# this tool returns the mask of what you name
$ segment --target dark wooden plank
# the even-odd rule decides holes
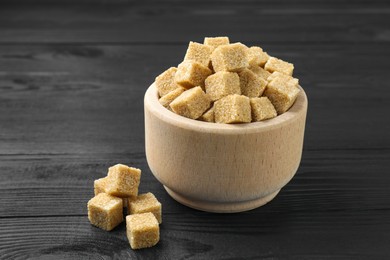
[[[187,208],[173,202],[151,173],[148,167],[143,153],[135,153],[113,154],[103,154],[73,155],[1,156],[0,171],[0,218],[35,216],[86,216],[86,203],[93,195],[93,180],[106,176],[108,166],[118,163],[124,163],[141,168],[143,172],[140,192],[152,191],[161,200],[164,206],[164,214],[185,214],[189,212]],[[267,210],[284,214],[295,212],[302,214],[309,212],[321,212],[325,215],[334,211],[341,211],[350,216],[361,215],[368,216],[376,212],[387,212],[390,208],[388,201],[390,192],[388,188],[390,167],[388,161],[390,150],[348,151],[306,151],[303,155],[302,163],[296,176],[267,208]],[[314,224],[308,219],[306,225]],[[193,215],[199,212],[191,210]]]
[[[146,89],[152,82],[155,76],[170,66],[178,64],[182,60],[186,45],[178,46],[96,46],[76,45],[21,46],[1,46],[0,51],[0,123],[0,154],[70,154],[143,152],[143,96]],[[390,110],[390,89],[383,86],[390,85],[387,69],[390,65],[388,47],[382,44],[359,44],[347,47],[335,45],[294,45],[286,49],[284,45],[266,45],[262,46],[273,55],[294,62],[296,67],[296,74],[309,97],[309,110],[305,140],[305,149],[311,150],[326,149],[390,149],[390,141],[388,137],[390,118],[383,116],[383,112]]]
[[[67,42],[76,43],[125,43],[138,44],[163,43],[167,44],[188,42],[189,40],[202,41],[203,36],[228,35],[235,41],[270,43],[278,42],[303,44],[307,43],[342,42],[346,43],[365,42],[386,43],[390,41],[388,26],[390,22],[390,7],[388,2],[369,3],[365,2],[319,3],[312,3],[308,1],[278,4],[271,1],[264,3],[259,1],[246,4],[230,4],[206,2],[200,3],[175,2],[168,4],[157,2],[153,4],[139,1],[125,4],[113,5],[4,5],[0,7],[0,43],[63,43]]]
[[[3,185],[1,189],[0,254],[4,259],[70,257],[74,259],[128,257],[144,259],[146,257],[157,259],[192,259],[207,258],[218,259],[239,256],[243,259],[276,258],[296,258],[300,259],[327,258],[384,258],[390,254],[387,242],[390,238],[390,213],[387,201],[390,194],[388,187],[389,176],[388,151],[348,152],[342,151],[330,153],[313,151],[305,154],[299,173],[272,202],[263,207],[244,213],[223,215],[206,213],[187,208],[170,199],[146,169],[141,189],[152,190],[163,203],[163,223],[161,227],[161,243],[153,248],[141,251],[130,250],[125,234],[124,223],[111,232],[106,232],[90,226],[86,217],[85,204],[92,194],[91,187],[93,179],[102,176],[105,172],[106,166],[118,160],[134,164],[144,168],[144,159],[127,161],[127,155],[114,156],[106,155],[104,160],[78,159],[77,163],[72,157],[45,160],[41,155],[38,159],[15,159],[15,157],[3,158],[0,171],[5,173],[0,180]]]
[[[57,0],[53,2],[52,0],[2,0],[0,3],[10,5],[33,5],[37,4],[52,5],[76,4],[81,5],[86,4],[105,5],[130,4],[140,4],[139,1],[133,0]],[[368,6],[373,4],[377,5],[379,4],[386,5],[388,1],[384,0],[357,0],[353,1],[349,0],[299,0],[294,2],[294,4],[301,4],[321,6],[337,5],[340,6]],[[186,0],[185,2],[189,4],[211,4],[230,5],[234,6],[239,5],[254,5],[258,4],[258,0],[215,0],[211,1],[207,0]],[[170,5],[183,3],[183,0],[145,0],[141,2],[149,5],[154,5],[163,3],[167,5]],[[262,0],[261,3],[263,5],[281,5],[290,4],[290,1],[286,0]]]
[[[109,153],[105,154],[90,154],[82,155],[78,154],[68,155],[59,155],[55,156],[51,155],[23,156],[24,155],[1,156],[1,168],[0,166],[1,178],[0,193],[7,194],[0,202],[0,217],[45,216],[53,216],[66,215],[71,216],[86,215],[86,203],[93,195],[93,180],[106,176],[108,167],[118,163],[123,163],[143,169],[142,182],[140,186],[140,192],[145,192],[150,191],[154,193],[159,197],[163,192],[163,190],[148,170],[145,159],[145,155],[140,151],[143,149],[138,146],[132,148],[137,152],[122,154]],[[12,206],[15,201],[19,206],[17,207]]]
[[[389,228],[388,215],[382,217],[377,215],[370,217],[371,223],[366,225],[350,221],[338,212],[332,212],[326,223],[336,228],[326,230],[320,225],[302,231],[301,227],[294,217],[287,219],[276,227],[260,230],[268,223],[270,218],[279,217],[275,214],[265,212],[260,214],[225,215],[225,220],[221,222],[217,215],[209,214],[204,214],[197,216],[207,228],[206,232],[197,225],[182,225],[174,221],[170,222],[168,216],[166,222],[161,225],[161,242],[156,246],[146,250],[134,251],[129,248],[124,230],[124,224],[110,233],[91,227],[85,217],[58,217],[49,219],[43,218],[7,219],[2,221],[2,226],[13,226],[18,227],[15,233],[9,234],[0,231],[1,250],[5,259],[22,259],[29,257],[36,259],[70,258],[75,259],[110,259],[114,258],[151,259],[199,259],[207,258],[218,259],[272,259],[276,258],[311,259],[322,259],[326,258],[339,259],[385,259],[390,252],[385,242],[388,237]],[[321,216],[309,212],[308,216],[321,221]],[[189,222],[194,219],[187,214],[181,218]],[[248,229],[248,226],[258,226],[259,230]],[[349,232],[340,232],[340,228],[346,228]],[[33,228],[36,224],[41,228]],[[288,228],[288,236],[286,236],[286,228]],[[174,219],[181,219],[177,215]],[[357,221],[363,220],[358,217]],[[340,217],[345,220],[340,221]]]
[[[105,257],[109,258],[120,257],[169,259],[173,256],[178,259],[221,258],[240,256],[245,259],[272,258],[352,258],[382,258],[389,254],[388,244],[390,228],[388,174],[390,167],[388,163],[389,151],[334,151],[304,152],[302,164],[297,175],[271,203],[258,209],[240,214],[223,215],[204,213],[184,207],[172,200],[150,174],[143,155],[130,154],[60,155],[56,157],[40,155],[34,156],[2,156],[0,166],[0,219],[0,254],[4,259],[70,257],[78,259]],[[141,251],[133,251],[129,249],[125,235],[125,228],[123,224],[113,231],[108,233],[90,226],[86,216],[86,203],[92,195],[92,180],[106,174],[107,166],[117,162],[124,162],[144,169],[140,191],[153,191],[164,205],[163,212],[164,222],[161,228],[161,243],[152,249]]]
[[[389,194],[390,118],[383,115],[390,110],[390,82],[388,75],[390,6],[388,1],[300,0],[293,3],[284,0],[204,1],[136,1],[124,2],[79,0],[88,5],[46,5],[18,5],[33,2],[28,0],[16,0],[0,6],[0,259],[246,259],[386,259],[389,255],[390,227]],[[309,110],[302,163],[296,176],[272,202],[263,207],[244,213],[223,215],[206,213],[190,209],[172,200],[152,175],[145,160],[143,138],[143,94],[155,76],[166,68],[181,62],[188,40],[202,41],[203,36],[226,34],[247,44],[259,44],[272,55],[294,62],[298,76],[309,97]],[[110,233],[90,226],[86,216],[86,203],[91,197],[93,180],[105,175],[108,166],[120,162],[144,169],[140,192],[153,191],[163,204],[163,223],[161,227],[161,241],[156,247],[135,252],[128,247],[124,223]]]
[[[390,226],[389,210],[384,210],[379,214],[370,214],[364,211],[349,212],[343,211],[304,211],[290,211],[278,212],[272,211],[272,203],[259,209],[245,213],[222,215],[190,211],[178,214],[164,214],[164,221],[161,227],[161,242],[156,246],[146,250],[134,251],[129,248],[125,234],[125,227],[123,223],[111,233],[92,227],[85,216],[61,217],[7,218],[0,221],[0,252],[3,259],[50,259],[54,258],[91,259],[106,259],[131,257],[131,259],[231,259],[277,259],[281,258],[304,259],[322,259],[326,258],[339,259],[385,259],[390,253],[388,245]]]

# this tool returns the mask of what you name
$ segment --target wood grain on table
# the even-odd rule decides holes
[[[150,259],[385,259],[390,257],[390,115],[390,58],[390,3],[386,1],[269,1],[167,1],[163,2],[153,1],[62,1],[58,4],[42,1],[17,0],[0,3],[0,259],[118,259],[123,258]],[[248,45],[260,45],[269,53],[295,64],[295,73],[310,99],[302,161],[297,174],[272,202],[261,208],[238,214],[214,214],[197,211],[183,206],[172,200],[150,172],[144,154],[143,96],[154,77],[167,68],[181,63],[189,40],[201,42],[205,36],[228,35],[234,41],[241,41]],[[85,204],[93,195],[93,180],[105,176],[108,167],[119,162],[143,169],[140,192],[152,191],[163,204],[163,220],[160,243],[151,249],[136,251],[130,249],[123,224],[110,233],[89,225]]]

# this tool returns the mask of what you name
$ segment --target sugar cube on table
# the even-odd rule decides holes
[[[94,181],[94,194],[95,196],[99,194],[100,193],[104,193],[106,192],[106,188],[108,184],[108,177],[103,177],[105,178],[101,178]]]
[[[100,193],[106,193],[106,187],[108,186],[109,182],[109,178],[107,175],[106,177],[98,179],[94,181],[94,192],[95,196]],[[127,206],[127,198],[123,198],[123,207],[126,208]]]
[[[135,214],[126,216],[126,231],[128,240],[132,249],[138,249],[151,247],[155,245],[159,242],[160,236],[159,228],[159,224],[156,218],[152,213],[148,212],[149,213]]]
[[[161,204],[154,195],[150,192],[147,193],[138,195],[137,197],[128,199],[128,205],[127,212],[129,215],[133,214],[137,214],[150,212],[153,213],[156,218],[161,225],[162,221],[162,217],[161,213],[162,209],[162,205]]]
[[[138,189],[140,182],[141,174],[141,170],[136,168],[130,167],[122,164],[118,164],[109,168],[108,174],[109,184],[107,185],[106,192],[111,195],[119,197],[130,197],[138,195]]]
[[[122,199],[109,195],[105,193],[100,193],[88,201],[87,208],[88,206],[88,218],[91,224],[107,231],[111,230],[121,223],[123,220],[123,204]]]

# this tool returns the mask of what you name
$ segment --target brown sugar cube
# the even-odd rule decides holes
[[[250,100],[252,115],[252,121],[256,122],[264,120],[273,118],[277,116],[277,113],[274,107],[270,101],[267,97],[260,97],[258,98],[251,98]]]
[[[205,81],[205,88],[206,92],[210,97],[213,102],[225,96],[232,94],[241,94],[240,81],[239,77],[237,73],[224,71],[219,71],[214,74],[209,76]]]
[[[156,218],[159,224],[163,223],[162,222],[162,217],[161,210],[162,206],[161,204],[152,193],[148,192],[149,193],[142,194],[138,196],[135,198],[129,198],[128,201],[128,209],[127,211],[129,215],[133,214],[137,214],[151,212]]]
[[[183,93],[186,89],[182,87],[180,87],[176,89],[163,96],[159,99],[159,102],[165,107],[169,107],[169,104],[176,98]]]
[[[101,178],[94,181],[94,194],[95,196],[99,194],[99,193],[103,193],[107,192],[105,191],[108,184],[108,177],[103,177],[105,178]]]
[[[108,186],[109,178],[110,177],[103,177],[105,178],[101,178],[94,181],[94,192],[95,196],[99,194],[100,193],[106,193],[106,187]],[[123,207],[126,208],[127,206],[127,198],[123,198]]]
[[[288,84],[284,81],[279,78],[276,78],[269,82],[263,95],[267,96],[274,106],[278,114],[281,114],[285,112],[292,106],[296,99],[300,90],[296,87],[290,84]]]
[[[129,242],[132,249],[138,249],[151,247],[157,244],[160,238],[159,225],[157,220],[152,213],[148,212],[148,213],[137,214],[131,215],[126,216],[126,231]]]
[[[233,43],[235,44],[223,45],[217,47],[214,51],[211,56],[212,65],[215,71],[227,71],[236,72],[248,67],[247,47],[240,43]]]
[[[111,195],[124,198],[125,197],[132,197],[138,195],[138,189],[140,181],[141,175],[141,170],[136,168],[130,167],[122,164],[118,164],[109,168],[108,176],[109,180],[109,184],[107,185],[106,192]]]
[[[183,116],[188,118],[195,119],[199,118],[210,106],[211,101],[209,96],[203,91],[201,87],[195,87],[184,92],[173,101],[171,103],[169,106],[175,113]]]
[[[212,48],[214,49],[221,45],[226,45],[230,44],[229,38],[225,36],[221,37],[205,37],[204,40],[204,44],[210,46],[214,47]]]
[[[270,57],[269,56],[266,52],[264,52],[262,48],[255,46],[248,48],[248,61],[249,63],[253,63],[259,66],[263,67],[266,63]]]
[[[250,63],[248,69],[250,70],[258,76],[266,80],[268,79],[268,78],[271,74],[271,73],[259,66],[253,63]]]
[[[199,116],[199,120],[207,122],[214,122],[214,106],[213,106],[200,117]]]
[[[100,193],[88,201],[88,218],[91,224],[107,231],[110,231],[118,225],[123,221],[123,205],[122,199],[109,195],[105,193]]]
[[[247,123],[251,122],[251,112],[250,101],[248,97],[241,95],[233,94],[220,99],[214,103],[214,115],[216,123]]]
[[[190,60],[186,60],[181,63],[178,67],[178,69],[175,76],[175,80],[177,84],[179,84],[188,89],[193,87],[198,86],[204,87],[204,82],[207,77],[213,73],[210,69],[195,61]]]
[[[267,81],[259,77],[250,70],[248,69],[244,69],[244,70],[238,73],[240,81],[240,83],[241,93],[246,96],[251,97],[257,97],[261,95],[262,95],[267,84]]]
[[[272,73],[267,79],[269,82],[276,78],[278,78],[283,81],[287,83],[285,84],[289,84],[296,87],[299,85],[299,81],[298,79],[288,75],[281,73],[277,71],[276,71]]]
[[[293,76],[294,65],[293,64],[274,57],[270,57],[266,64],[265,64],[264,68],[268,71],[272,73],[272,72],[277,71],[287,75]]]
[[[175,75],[177,71],[177,68],[173,67],[171,67],[156,77],[155,82],[156,87],[158,91],[160,97],[164,96],[165,95],[171,91],[179,87],[181,87],[175,83]]]
[[[192,60],[197,62],[207,67],[209,66],[211,53],[213,52],[214,48],[211,46],[206,45],[190,41],[184,60]]]

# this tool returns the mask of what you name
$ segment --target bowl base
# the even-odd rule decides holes
[[[208,201],[196,200],[189,198],[177,193],[165,186],[164,187],[165,189],[170,196],[178,202],[189,207],[199,210],[208,212],[219,213],[233,213],[246,211],[251,210],[264,205],[270,201],[279,193],[280,189],[264,197],[252,200],[239,202],[228,202],[224,203],[220,202],[214,202]]]

